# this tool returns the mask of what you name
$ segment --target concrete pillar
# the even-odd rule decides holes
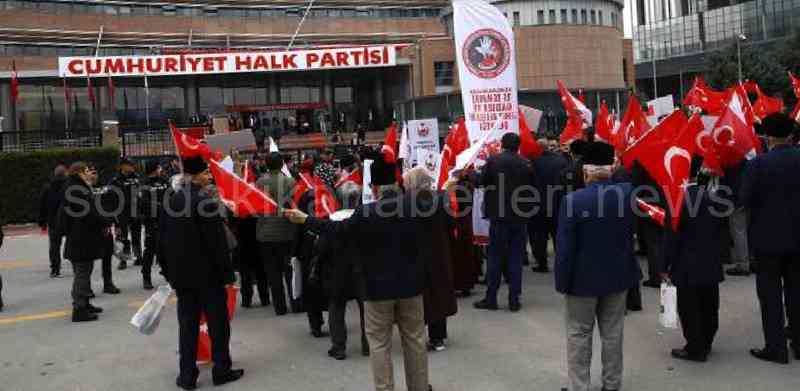
[[[186,82],[184,86],[184,100],[186,116],[190,118],[198,113],[199,109],[198,94],[195,77],[187,77]]]
[[[322,93],[323,101],[327,106],[327,110],[332,113],[334,103],[333,98],[334,95],[333,90],[332,74],[331,71],[324,71],[323,76],[323,80]]]
[[[279,103],[280,93],[280,86],[278,82],[277,78],[275,74],[270,74],[268,78],[268,104],[275,104]]]
[[[384,104],[384,89],[383,74],[380,69],[376,70],[374,90],[375,91],[375,95],[373,119],[374,125],[378,128],[383,128],[384,122],[384,113],[385,109]]]
[[[4,131],[16,131],[17,128],[15,108],[13,104],[10,89],[10,81],[6,82],[5,81],[0,84],[0,112],[3,118],[2,129]]]

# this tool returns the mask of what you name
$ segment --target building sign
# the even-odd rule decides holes
[[[466,124],[471,142],[476,142],[484,134],[497,128],[501,130],[500,135],[509,132],[519,133],[517,90],[516,65],[514,46],[514,35],[507,19],[496,7],[481,0],[453,0],[456,56]]]
[[[323,102],[314,102],[310,103],[296,103],[276,104],[254,105],[225,105],[225,112],[263,112],[285,110],[304,110],[323,109],[327,107],[327,104]]]
[[[59,57],[59,77],[150,76],[187,75],[257,72],[296,71],[382,67],[395,66],[397,62],[397,50],[401,45],[381,45],[377,46],[334,48],[303,50],[192,54],[183,54],[139,56],[85,57]]]

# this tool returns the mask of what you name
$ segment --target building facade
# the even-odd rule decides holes
[[[631,14],[634,38],[633,49],[636,66],[637,86],[649,96],[653,96],[653,69],[655,69],[657,91],[660,96],[669,93],[680,94],[687,89],[694,75],[703,71],[704,53],[735,45],[738,39],[742,45],[764,46],[773,44],[785,38],[800,26],[800,0],[633,0]]]
[[[377,129],[408,112],[397,113],[399,103],[433,98],[445,99],[459,90],[448,0],[317,0],[309,10],[305,0],[205,0],[121,1],[49,0],[48,1],[0,1],[0,114],[4,131],[98,128],[105,119],[130,127],[162,126],[168,118],[181,123],[200,116],[256,116],[266,121],[309,123],[311,128],[352,128],[359,124]],[[633,82],[633,53],[622,37],[622,0],[516,0],[492,2],[504,11],[515,30],[520,91],[555,91],[555,79],[562,79],[570,88],[621,92]],[[278,53],[297,53],[314,52],[322,64],[326,52],[345,51],[354,55],[338,58],[334,52],[328,65],[288,68],[268,64],[256,69],[215,69],[193,72],[148,68],[148,61],[169,61],[206,56],[268,57]],[[375,49],[391,58],[383,64],[358,62],[358,51]],[[16,102],[10,95],[11,64],[16,67],[20,93]],[[111,67],[92,69],[93,60],[113,62]],[[121,73],[115,66],[133,61],[134,67]],[[69,57],[83,65],[69,68]]]

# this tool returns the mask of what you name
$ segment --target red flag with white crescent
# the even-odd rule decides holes
[[[381,152],[383,153],[385,162],[390,164],[397,163],[397,141],[397,126],[394,121],[389,128],[386,134],[383,146]]]
[[[214,178],[215,182],[220,198],[227,207],[238,217],[244,218],[253,215],[274,215],[278,209],[278,204],[262,191],[225,169],[217,161],[209,160],[209,167]]]

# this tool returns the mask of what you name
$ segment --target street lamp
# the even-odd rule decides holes
[[[739,34],[737,37],[737,51],[738,73],[738,79],[740,83],[742,82],[743,78],[742,72],[741,49],[741,43],[746,40],[747,40],[747,36],[743,34]]]

